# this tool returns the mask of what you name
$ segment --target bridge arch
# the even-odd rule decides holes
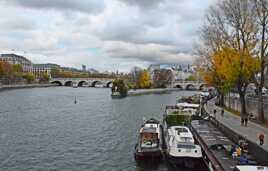
[[[192,84],[187,84],[185,89],[188,90],[195,90],[196,89],[194,85]]]
[[[59,81],[54,81],[50,83],[55,84],[56,84],[60,86],[62,86],[62,83]]]
[[[109,88],[111,88],[113,84],[112,83],[114,82],[110,81],[106,83],[106,87]]]
[[[86,82],[87,81],[79,81],[77,85],[78,87],[82,87]]]
[[[204,89],[206,86],[206,84],[202,84],[199,86],[199,90],[204,90]]]
[[[92,82],[91,87],[95,87],[97,83],[98,84],[102,84],[102,82],[98,80]]]
[[[183,87],[179,84],[175,85],[174,88],[184,89],[183,88]]]
[[[72,86],[73,82],[71,81],[66,81],[64,84],[64,86]]]

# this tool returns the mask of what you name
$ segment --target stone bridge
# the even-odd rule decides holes
[[[50,83],[57,84],[60,86],[70,86],[87,87],[98,87],[96,86],[103,87],[107,87],[107,88],[112,86],[112,83],[113,79],[105,78],[52,78],[50,81]]]
[[[206,84],[206,83],[198,81],[173,81],[171,85],[170,86],[174,88],[180,88],[186,90],[201,90],[208,89],[207,85]]]
[[[50,81],[50,83],[59,84],[57,85],[64,86],[68,86],[87,87],[107,87],[107,88],[112,86],[112,83],[113,79],[105,78],[52,78]],[[202,90],[206,88],[207,88],[205,83],[197,81],[173,81],[171,85],[169,85],[169,87],[176,88],[180,88],[184,90]]]

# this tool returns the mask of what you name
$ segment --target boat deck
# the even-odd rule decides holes
[[[233,158],[230,153],[229,151],[231,146],[236,145],[232,141],[223,134],[218,128],[214,126],[211,122],[203,120],[194,120],[196,121],[192,121],[191,125],[192,127],[192,131],[195,137],[199,142],[207,157],[215,168],[218,168],[215,170],[219,170],[232,171],[234,167],[238,164],[238,160]],[[255,164],[257,163],[254,160],[249,154],[245,154],[246,158],[251,162]]]

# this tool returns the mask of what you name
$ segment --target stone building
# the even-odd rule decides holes
[[[51,71],[54,69],[59,69],[60,67],[59,65],[50,63],[46,63],[48,64],[33,64],[32,71],[36,76],[38,78],[43,74],[45,73],[49,75],[51,78]]]
[[[11,53],[9,54],[2,54],[0,55],[0,59],[1,61],[5,61],[13,65],[15,64],[19,64],[21,65],[24,72],[31,72],[32,70],[32,62],[25,57],[23,56]]]

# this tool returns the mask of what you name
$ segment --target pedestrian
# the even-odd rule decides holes
[[[264,134],[260,133],[259,136],[259,141],[260,145],[263,145],[264,143]]]
[[[224,109],[222,109],[221,111],[221,115],[223,118],[224,114]]]
[[[217,110],[215,108],[213,112],[214,114],[214,118],[216,118],[216,114]]]
[[[248,120],[248,116],[245,116],[244,123],[245,121],[245,126],[247,126]]]
[[[241,126],[245,125],[244,124],[244,118],[245,117],[241,116]]]

